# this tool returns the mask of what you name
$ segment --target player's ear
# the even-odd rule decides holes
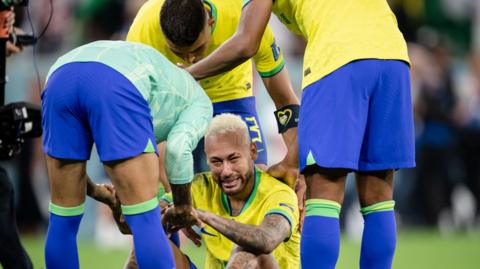
[[[257,147],[255,143],[256,142],[251,142],[250,145],[250,155],[252,160],[255,161],[257,158]]]
[[[211,27],[214,25],[215,21],[215,20],[214,16],[209,16],[207,22],[208,26]]]

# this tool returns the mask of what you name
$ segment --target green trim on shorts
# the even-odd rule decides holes
[[[64,207],[56,205],[51,202],[49,204],[49,212],[50,212],[56,215],[65,217],[72,216],[78,216],[83,214],[84,213],[85,203],[83,203],[80,205],[73,207]]]
[[[334,201],[322,199],[308,199],[305,204],[306,205],[306,209],[305,216],[319,216],[328,217],[339,218],[341,208],[340,204]]]
[[[152,210],[158,206],[158,201],[157,197],[156,197],[152,199],[144,202],[132,205],[121,205],[122,213],[125,215],[132,215],[139,214]]]
[[[306,164],[307,166],[311,165],[316,164],[316,162],[311,151],[310,150],[307,156]]]
[[[380,202],[360,209],[360,213],[365,216],[366,215],[377,212],[392,211],[394,210],[395,202],[394,200],[390,200],[388,201]]]
[[[155,148],[151,140],[152,139],[148,139],[147,145],[146,146],[143,152],[146,153],[153,153],[157,152],[155,150]]]

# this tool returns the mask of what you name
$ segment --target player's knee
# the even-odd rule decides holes
[[[328,168],[319,166],[315,164],[306,167],[302,172],[302,174],[306,177],[311,177],[315,175],[319,175],[323,178],[333,181],[346,177],[346,176],[350,171],[349,169],[339,168]]]
[[[362,193],[362,195],[359,191],[359,200],[361,207],[365,207],[373,205],[379,203],[392,200],[392,193],[385,191],[380,191],[378,192],[372,192]]]

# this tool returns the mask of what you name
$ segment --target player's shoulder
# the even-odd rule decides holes
[[[216,9],[216,11],[221,13],[224,14],[234,14],[241,13],[241,8],[242,4],[241,0],[204,0],[204,3]]]
[[[137,18],[138,16],[147,15],[154,15],[159,16],[159,13],[163,4],[166,1],[164,0],[150,0],[146,2],[145,2],[140,8],[137,14]]]
[[[292,196],[293,198],[296,194],[295,193],[289,186],[277,179],[272,176],[265,171],[259,170],[261,169],[256,169],[257,177],[261,178],[260,179],[260,190],[266,194],[268,194],[272,195],[275,193],[280,193],[282,192]]]
[[[199,173],[195,174],[192,180],[192,188],[199,189],[212,189],[215,183],[215,180],[214,180],[212,175],[211,172],[201,172],[203,173]]]

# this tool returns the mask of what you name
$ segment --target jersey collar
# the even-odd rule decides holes
[[[209,12],[210,16],[214,18],[214,24],[213,24],[211,32],[213,33],[217,24],[218,17],[217,10],[216,6],[210,1],[212,0],[204,0],[203,2],[205,6],[209,9]]]
[[[254,185],[252,191],[249,195],[238,216],[240,215],[250,206],[254,199],[256,195],[260,181],[261,175],[261,171],[255,167],[255,163],[254,166],[254,170],[255,168],[254,177]],[[227,211],[230,216],[232,216],[232,210],[230,202],[228,196],[223,192],[221,192],[221,195],[222,203],[224,207]]]

